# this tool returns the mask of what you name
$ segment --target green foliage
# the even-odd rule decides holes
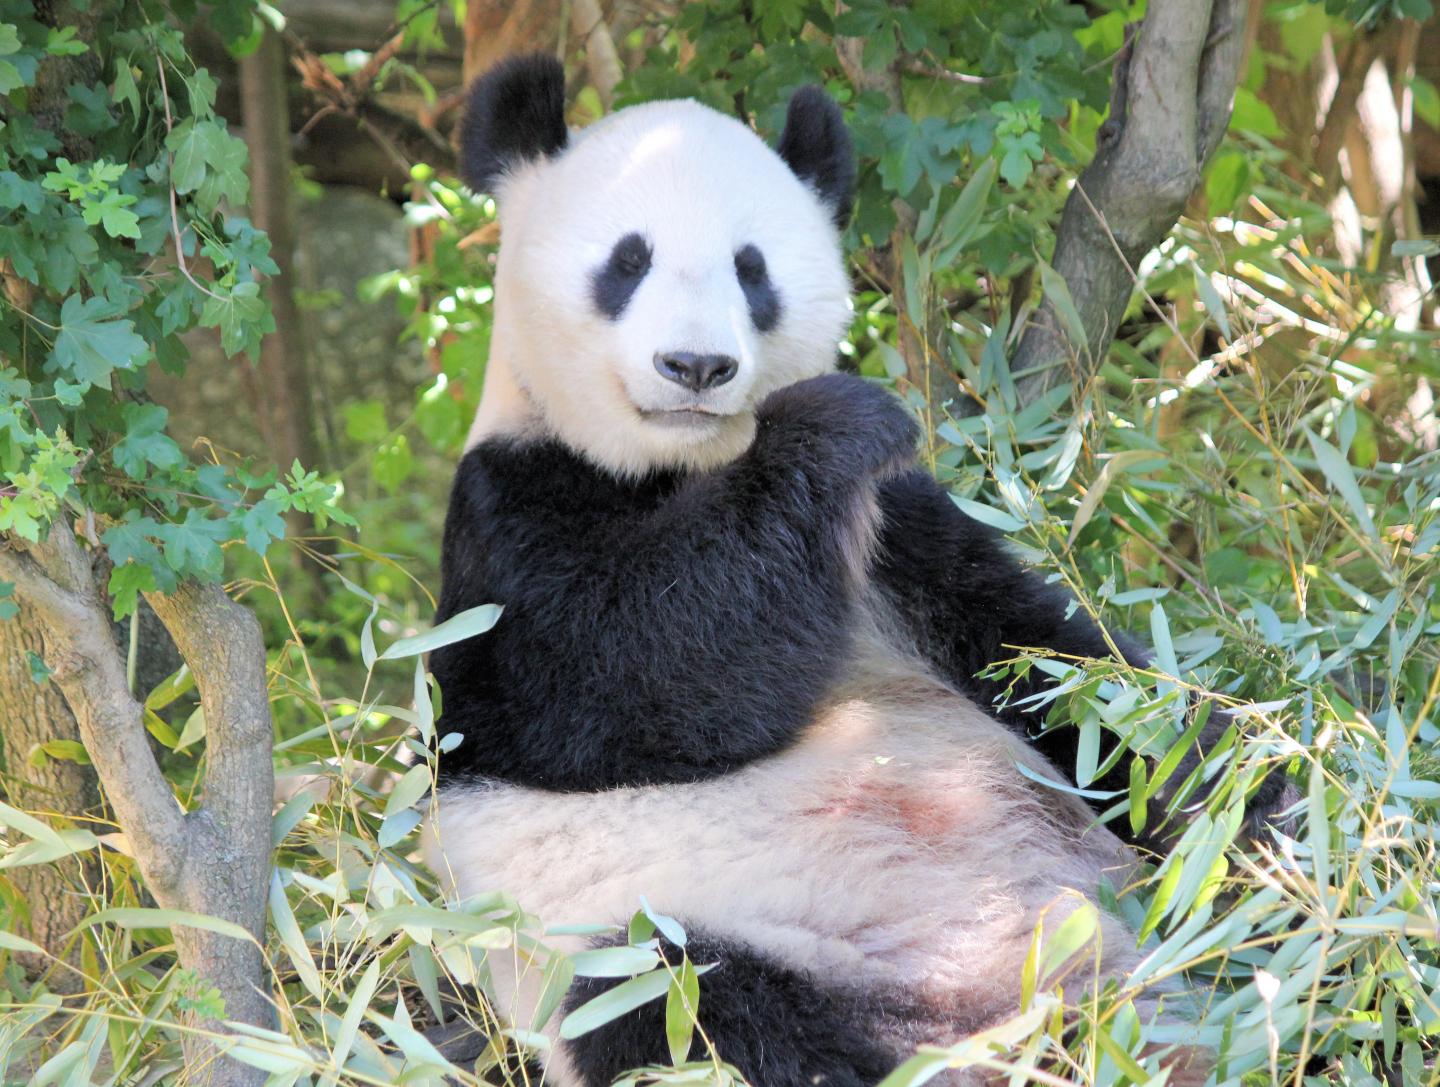
[[[296,508],[342,518],[333,486],[297,468],[285,479],[254,464],[198,462],[166,435],[167,409],[149,401],[144,389],[152,366],[181,371],[187,353],[179,337],[197,327],[217,327],[227,352],[252,354],[273,323],[261,290],[263,277],[276,273],[266,239],[236,212],[248,196],[245,147],[214,112],[215,81],[188,57],[180,31],[158,4],[149,14],[120,3],[95,5],[93,31],[81,37],[76,26],[48,26],[28,0],[3,0],[0,7],[0,82],[8,122],[0,130],[0,252],[8,271],[0,349],[8,365],[0,374],[0,530],[35,541],[66,502],[95,513],[116,565],[110,585],[117,616],[130,612],[140,591],[173,588],[179,578],[219,579],[224,570],[222,547],[234,541],[260,554],[284,531],[283,513]],[[27,108],[48,91],[38,83],[43,68],[66,64],[65,106],[59,124]],[[208,10],[216,26],[250,33],[253,4],[230,1]],[[174,14],[195,14],[194,5],[179,5]]]
[[[819,80],[843,102],[861,153],[859,209],[847,236],[859,286],[847,364],[896,386],[926,423],[925,459],[965,511],[998,528],[1109,625],[1150,632],[1153,668],[1038,658],[1017,647],[995,674],[1048,673],[1052,726],[1078,729],[1077,788],[1123,768],[1106,817],[1177,834],[1176,849],[1101,902],[1141,933],[1148,956],[1134,976],[1094,994],[1085,987],[1099,933],[1096,910],[1062,898],[1036,928],[1015,1017],[903,1063],[885,1087],[918,1084],[950,1067],[1093,1085],[1154,1082],[1163,1045],[1188,1039],[1148,1019],[1159,993],[1181,981],[1215,988],[1198,1028],[1223,1084],[1434,1082],[1440,1021],[1436,828],[1440,823],[1440,598],[1440,460],[1422,445],[1401,391],[1419,375],[1440,382],[1433,343],[1397,327],[1383,301],[1397,262],[1432,251],[1413,238],[1358,269],[1336,258],[1329,215],[1297,182],[1264,94],[1267,66],[1306,61],[1340,28],[1318,4],[1272,3],[1285,57],[1258,56],[1190,217],[1140,269],[1137,295],[1096,382],[1021,405],[1008,361],[1027,314],[1044,297],[1068,325],[1081,322],[1067,285],[1043,259],[1071,179],[1093,152],[1112,61],[1140,4],[918,0],[912,4],[710,1],[682,6],[626,43],[646,56],[619,87],[619,103],[690,94],[777,133],[792,89]],[[88,57],[92,47],[13,0],[1,0],[0,253],[26,288],[0,328],[0,529],[31,540],[70,502],[97,511],[116,616],[185,575],[219,578],[232,558],[267,625],[279,790],[266,962],[280,1003],[275,1031],[246,1030],[231,1053],[283,1083],[522,1082],[519,1059],[554,1044],[543,1028],[576,975],[621,982],[550,1029],[570,1037],[644,1000],[662,1001],[670,1068],[637,1069],[621,1083],[738,1083],[704,1034],[703,963],[662,958],[657,937],[684,949],[684,929],[639,901],[621,946],[570,954],[523,904],[525,888],[446,905],[418,856],[436,755],[455,746],[418,653],[493,624],[493,608],[429,629],[432,604],[409,556],[434,543],[442,510],[399,505],[456,457],[477,399],[489,342],[494,204],[418,163],[406,223],[428,229],[426,259],[360,285],[370,304],[395,304],[433,368],[407,405],[359,396],[338,406],[347,508],[364,530],[332,556],[321,602],[268,555],[292,510],[343,521],[338,484],[297,463],[283,478],[259,458],[197,461],[166,435],[167,413],[143,394],[152,367],[183,367],[182,333],[215,327],[227,352],[252,353],[267,324],[268,242],[233,211],[244,198],[243,148],[214,112],[215,81],[191,63],[170,23],[106,11],[95,75],[74,82],[64,113],[91,146],[68,148],[24,110],[46,59]],[[167,926],[205,920],[153,909],[122,840],[0,805],[0,869],[88,854],[101,866],[78,964],[83,991],[65,1004],[10,963],[0,976],[0,1081],[45,1060],[75,1079],[180,1074],[181,1013],[219,1014],[218,994],[176,965]],[[137,695],[177,797],[193,796],[210,742],[188,669]],[[483,1002],[455,1000],[518,952],[545,997],[535,1023],[498,1023]],[[1278,766],[1303,797],[1280,833],[1252,846],[1241,825],[1245,793]],[[932,364],[983,405],[978,415],[916,385],[895,343],[902,327],[927,344]],[[900,60],[899,103],[853,84],[834,35],[857,37],[869,73]],[[457,1017],[493,1040],[478,1062],[452,1063],[423,1032]],[[406,0],[396,14],[412,44],[434,47],[446,34],[438,5]],[[1341,0],[1324,6],[1353,23],[1428,9],[1423,0]],[[1199,768],[1182,770],[1182,756],[1217,707],[1238,719]],[[205,10],[238,49],[254,30],[247,3]],[[903,292],[875,256],[903,218],[916,224],[900,241]],[[433,91],[413,67],[391,57],[376,80]],[[360,71],[368,56],[326,57],[335,73]],[[0,925],[3,954],[36,948]],[[576,121],[599,110],[589,87],[575,99]],[[79,751],[45,744],[35,759],[79,759]],[[14,613],[11,587],[0,582],[0,620]]]

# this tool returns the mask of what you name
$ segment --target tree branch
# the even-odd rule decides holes
[[[1199,182],[1204,164],[1227,128],[1243,48],[1247,4],[1242,0],[1152,0],[1129,55],[1117,64],[1112,91],[1112,112],[1091,163],[1081,174],[1063,212],[1052,264],[1066,283],[1085,330],[1085,343],[1073,344],[1048,298],[1040,307],[1024,333],[1012,364],[1021,404],[1031,402],[1062,381],[1072,379],[1080,386],[1097,370],[1123,317],[1135,284],[1130,269],[1168,234]]]
[[[208,736],[203,806],[229,835],[242,836],[264,830],[264,848],[257,850],[262,862],[268,857],[269,819],[273,797],[272,727],[268,701],[265,648],[258,621],[247,608],[231,600],[219,586],[185,582],[170,594],[151,593],[145,596],[166,627],[195,676]],[[263,885],[266,865],[261,863],[258,882]]]
[[[263,1026],[273,1021],[273,1010],[265,990],[263,957],[273,789],[272,739],[264,646],[257,619],[216,586],[184,582],[171,594],[150,593],[146,597],[195,675],[208,732],[203,804],[188,815],[182,811],[151,752],[140,705],[129,691],[123,662],[111,636],[107,602],[67,518],[60,519],[43,542],[21,551],[0,544],[0,577],[14,584],[17,599],[39,622],[52,675],[76,719],[82,739],[150,891],[161,906],[206,914],[238,923],[255,937],[255,943],[181,925],[172,931],[181,963],[210,981],[222,993],[226,1018]],[[192,1067],[212,1066],[209,1082],[216,1087],[247,1087],[264,1079],[263,1073],[220,1057],[204,1033],[186,1038],[187,1061]]]
[[[129,692],[124,664],[111,636],[109,613],[95,588],[88,560],[83,555],[68,522],[62,519],[53,526],[47,539],[24,554],[0,546],[0,578],[14,583],[16,598],[40,618],[52,682],[59,687],[76,718],[82,738],[118,820],[129,837],[147,881],[161,892],[176,886],[183,863],[184,817],[151,752],[140,705]]]
[[[598,0],[571,0],[571,30],[583,41],[586,57],[587,74],[607,112],[612,107],[615,87],[622,77],[623,72],[613,38],[606,23]]]

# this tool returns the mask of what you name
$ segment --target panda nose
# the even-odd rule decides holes
[[[695,391],[702,391],[725,384],[738,373],[738,363],[733,357],[720,354],[702,354],[680,351],[655,354],[654,367],[664,377]]]

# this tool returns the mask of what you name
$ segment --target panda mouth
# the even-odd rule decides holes
[[[664,425],[697,426],[729,418],[729,415],[696,407],[670,409],[636,409],[644,420]]]

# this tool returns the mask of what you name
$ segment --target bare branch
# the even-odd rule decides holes
[[[1081,384],[1097,369],[1122,319],[1135,283],[1130,269],[1169,232],[1200,180],[1202,168],[1227,126],[1243,48],[1248,4],[1240,0],[1152,0],[1131,50],[1116,66],[1111,115],[1097,144],[1096,156],[1080,176],[1064,208],[1052,264],[1065,281],[1085,329],[1085,343],[1072,344],[1050,301],[1042,304],[1024,334],[1012,364],[1021,403],[1031,402],[1065,379]]]
[[[203,805],[228,833],[239,834],[259,820],[267,830],[273,794],[272,732],[267,690],[265,649],[258,621],[247,608],[231,600],[219,586],[184,582],[171,594],[150,593],[147,598],[195,675],[209,739]]]

